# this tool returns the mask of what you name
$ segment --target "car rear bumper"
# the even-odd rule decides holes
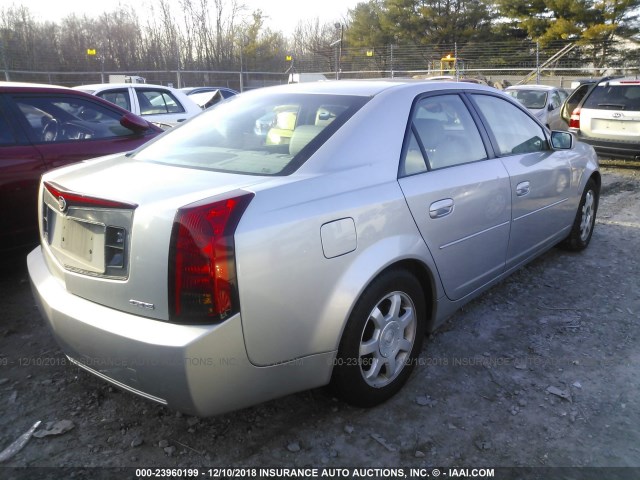
[[[640,159],[640,142],[635,142],[615,141],[583,136],[579,131],[574,131],[578,140],[593,146],[596,151],[600,156],[633,159]]]
[[[257,367],[249,361],[244,345],[241,318],[239,314],[220,324],[200,326],[173,324],[146,318],[115,310],[83,299],[67,292],[62,281],[50,274],[39,247],[29,254],[27,260],[32,289],[39,308],[60,346],[69,359],[86,370],[118,386],[149,399],[190,414],[208,416],[231,411],[294,392],[327,384],[330,378],[335,352],[314,355],[275,366]]]

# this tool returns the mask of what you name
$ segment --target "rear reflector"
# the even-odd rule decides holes
[[[171,321],[183,323],[214,323],[223,321],[239,311],[239,304],[236,274],[234,234],[242,215],[253,198],[255,194],[239,191],[231,193],[227,198],[208,199],[179,209],[174,220],[169,253],[169,277],[168,281],[170,317]]]

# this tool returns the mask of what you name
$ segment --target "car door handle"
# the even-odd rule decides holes
[[[448,215],[453,212],[454,206],[454,202],[452,198],[447,198],[435,202],[430,205],[429,214],[432,219],[440,218]]]
[[[518,184],[517,183],[516,190],[516,195],[520,197],[525,196],[530,193],[530,182],[526,181]]]
[[[181,119],[177,119],[178,124],[180,122],[183,122],[187,119],[185,118],[179,118]]]

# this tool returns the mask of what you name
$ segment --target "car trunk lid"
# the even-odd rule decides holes
[[[168,283],[168,256],[171,234],[177,210],[186,205],[208,198],[213,198],[266,181],[268,177],[222,173],[136,161],[125,156],[115,156],[51,172],[43,178],[40,213],[43,246],[50,268],[64,283],[69,292],[97,303],[128,312],[164,320],[168,319],[167,293]]]

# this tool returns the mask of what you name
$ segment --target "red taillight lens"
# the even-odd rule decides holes
[[[98,208],[121,209],[133,209],[137,208],[137,204],[110,200],[94,197],[79,193],[69,191],[51,182],[44,182],[44,186],[49,193],[59,201],[64,198],[65,205],[69,207],[87,207]]]
[[[580,127],[580,108],[575,108],[572,113],[570,118],[569,127],[579,129]]]
[[[173,226],[169,258],[169,302],[171,321],[186,323],[213,323],[224,320],[239,311],[239,306],[236,277],[234,234],[241,217],[254,195],[253,193],[235,192],[237,196],[192,204],[178,210]]]

